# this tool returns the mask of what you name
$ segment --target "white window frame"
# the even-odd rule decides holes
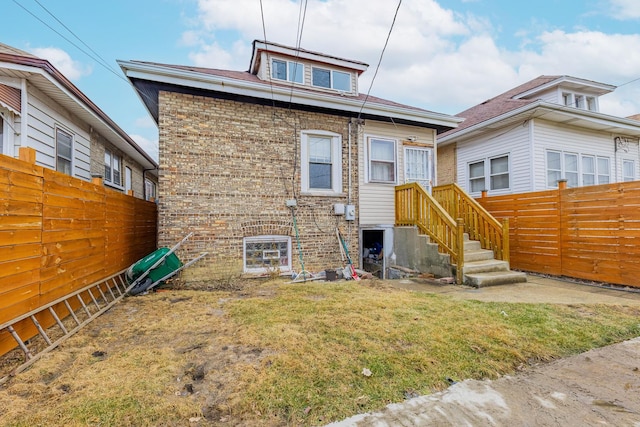
[[[125,191],[127,192],[131,190],[132,190],[132,170],[129,166],[125,167]]]
[[[353,77],[351,73],[343,71],[335,70],[328,68],[321,67],[317,67],[311,66],[311,85],[315,87],[337,90],[341,92],[351,92],[353,83]],[[313,78],[314,70],[320,70],[329,72],[329,86],[316,85]],[[335,74],[343,74],[349,77],[348,89],[335,88]]]
[[[120,189],[125,189],[122,185],[122,165],[123,163],[122,158],[119,154],[115,154],[112,150],[105,149],[105,155],[104,172],[105,174],[103,179],[105,184]],[[116,170],[115,165],[119,166],[117,170],[118,174],[118,182],[115,181],[116,174]],[[109,165],[107,165],[107,156],[109,156]]]
[[[561,97],[562,95],[562,102],[565,106],[591,111],[598,112],[598,99],[596,96],[579,93],[572,92],[568,91],[563,91]]]
[[[74,174],[74,163],[73,159],[74,147],[74,137],[73,133],[61,127],[56,125],[54,130],[55,134],[55,169],[62,173],[66,173],[59,170],[58,167],[58,160],[59,158],[65,161],[69,162],[69,171],[68,175],[73,176]],[[59,151],[59,133],[69,137],[70,141],[70,151],[71,155],[69,159],[61,155]]]
[[[146,200],[150,200],[152,198],[156,199],[156,183],[152,181],[147,178],[145,178],[145,184],[144,182],[145,188],[145,198]]]
[[[342,164],[342,136],[336,133],[319,130],[303,130],[300,137],[301,145],[300,153],[301,157],[301,191],[303,194],[312,195],[335,196],[342,195],[342,175],[343,171]],[[325,189],[310,188],[309,153],[309,137],[321,137],[330,138],[331,142],[331,188]]]
[[[398,141],[394,139],[370,135],[366,137],[367,145],[367,183],[390,184],[397,184],[398,180]],[[372,168],[371,166],[372,162],[383,162],[390,163],[389,161],[382,159],[372,159],[371,150],[371,144],[373,140],[377,141],[386,142],[393,144],[393,151],[394,157],[393,162],[393,173],[394,175],[393,180],[388,180],[372,179]]]
[[[480,194],[482,190],[478,191],[472,190],[472,181],[482,179],[484,184],[482,189],[492,193],[505,193],[511,191],[512,182],[511,165],[511,158],[510,153],[504,153],[492,156],[468,162],[467,166],[468,188],[470,194]],[[501,158],[506,158],[507,162],[507,172],[492,173],[491,167],[494,160],[503,159]],[[491,177],[502,175],[507,175],[509,184],[506,188],[492,188],[493,184]],[[471,166],[482,163],[483,169],[483,175],[471,178]]]
[[[259,236],[243,237],[243,271],[246,273],[269,273],[277,268],[281,273],[291,271],[292,267],[292,252],[291,237],[282,235],[263,235]],[[263,267],[247,266],[247,244],[251,244],[253,243],[286,243],[287,253],[286,264],[282,265],[280,261],[277,266],[265,266]],[[282,255],[278,250],[266,249],[263,252],[263,257],[270,259],[274,259],[273,256],[277,252],[278,259],[282,259]]]
[[[594,184],[585,184],[588,185],[599,185],[611,183],[611,158],[606,156],[598,156],[598,155],[564,151],[552,149],[545,149],[545,180],[547,188],[557,188],[559,184],[550,185],[548,177],[550,171],[556,172],[560,172],[560,179],[567,179],[567,187],[581,187],[585,186],[584,179],[585,175],[593,176],[594,180]],[[549,170],[549,153],[559,154],[560,158],[560,170],[554,169]],[[577,160],[577,171],[567,171],[567,164],[566,159],[571,156],[575,156]],[[583,166],[583,161],[587,158],[593,159],[594,167],[594,172],[585,172]],[[567,177],[568,173],[576,174],[576,186],[572,185]],[[603,171],[600,165],[601,161],[607,161],[607,170]]]
[[[631,159],[623,159],[622,164],[622,174],[623,182],[628,182],[637,180],[636,179],[636,170],[635,161]],[[632,175],[630,175],[626,174],[626,170],[625,166],[627,165],[631,165],[632,173]]]
[[[404,146],[404,168],[405,176],[404,174],[405,183],[416,182],[420,183],[428,192],[431,192],[431,187],[433,164],[433,149],[431,148],[414,146]],[[423,152],[426,157],[426,161],[424,175],[424,179],[418,179],[410,176],[408,157],[409,158],[408,152],[410,151]]]
[[[284,81],[288,81],[294,83],[300,84],[304,84],[305,80],[305,65],[302,63],[293,61],[289,61],[285,59],[275,58],[271,58],[271,78],[275,80]],[[285,63],[286,79],[283,79],[276,77],[275,72],[274,62]],[[302,77],[302,81],[297,81],[293,78],[296,76],[291,74],[291,66],[300,67],[300,76]]]

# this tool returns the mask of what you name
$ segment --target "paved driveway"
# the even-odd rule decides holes
[[[635,339],[538,366],[513,376],[508,376],[492,381],[465,380],[441,392],[408,400],[404,403],[389,405],[381,412],[362,414],[329,425],[333,427],[450,426],[627,426],[640,427],[640,337]],[[456,286],[398,281],[394,286],[420,291],[442,293],[455,298],[491,301],[573,304],[582,303],[602,303],[640,306],[640,293],[607,289],[530,276],[529,281],[523,284],[477,289]]]

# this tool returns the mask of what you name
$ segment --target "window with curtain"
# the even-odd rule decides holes
[[[331,180],[332,176],[332,171],[331,138],[326,136],[309,136],[309,189],[332,189],[332,184]]]
[[[375,138],[369,138],[369,181],[374,182],[396,183],[396,145],[395,141]]]

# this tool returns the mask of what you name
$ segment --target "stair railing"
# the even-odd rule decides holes
[[[504,219],[502,223],[497,220],[476,201],[461,189],[456,183],[435,187],[432,191],[433,197],[450,215],[456,218],[462,218],[464,225],[464,232],[468,233],[470,240],[476,240],[480,242],[483,249],[489,249],[493,251],[495,259],[502,260],[509,262],[509,228],[508,219]]]
[[[464,260],[463,224],[461,220],[456,221],[419,183],[414,182],[395,187],[395,221],[397,226],[416,226],[420,232],[429,236],[433,243],[437,243],[441,253],[449,254],[451,263],[457,266],[457,282],[462,283],[462,275]]]

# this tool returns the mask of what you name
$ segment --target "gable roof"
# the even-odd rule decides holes
[[[543,101],[534,97],[538,93],[561,84],[577,90],[588,90],[595,94],[604,94],[613,91],[614,86],[568,76],[551,75],[551,76],[542,75],[455,115],[464,118],[464,122],[456,128],[442,133],[437,137],[440,143],[450,142],[455,138],[465,136],[511,124],[521,120],[544,116],[548,120],[559,122],[570,123],[596,130],[609,130],[613,132],[622,132],[626,129],[634,134],[639,130],[633,128],[639,125],[632,120],[565,106],[560,104]],[[603,119],[609,123],[602,123]]]
[[[157,169],[158,165],[138,144],[105,113],[48,61],[13,47],[0,43],[0,76],[17,79],[25,79],[64,108],[87,123],[111,143],[142,165],[146,169]]]
[[[154,119],[158,122],[158,92],[162,90],[230,99],[243,102],[290,107],[296,109],[327,112],[332,114],[400,123],[432,128],[442,131],[448,130],[458,125],[463,119],[446,114],[434,112],[376,97],[363,94],[355,96],[345,96],[338,93],[319,92],[310,88],[294,86],[286,82],[265,81],[248,71],[236,71],[138,61],[117,61],[121,68],[137,90],[142,101]]]

